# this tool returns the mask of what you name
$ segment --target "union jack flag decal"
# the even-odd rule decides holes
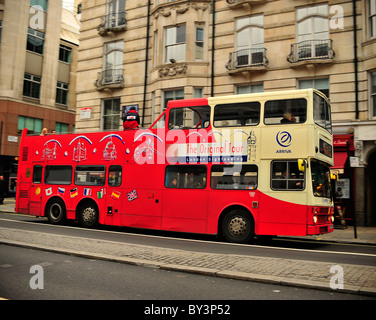
[[[134,190],[128,193],[127,194],[128,201],[132,201],[136,199],[137,198],[137,194],[136,190]]]

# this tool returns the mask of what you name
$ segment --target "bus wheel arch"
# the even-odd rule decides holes
[[[234,205],[227,208],[222,212],[218,221],[218,230],[220,235],[225,238],[228,242],[241,243],[247,243],[254,237],[255,231],[255,225],[253,216],[251,212],[246,208],[238,205]]]
[[[51,197],[46,204],[45,209],[45,215],[50,223],[55,225],[62,224],[65,222],[66,218],[66,207],[64,201],[59,197]]]
[[[80,225],[83,227],[88,228],[92,228],[96,226],[98,222],[99,216],[99,210],[98,206],[95,201],[89,198],[85,198],[79,202],[76,208],[76,216]]]

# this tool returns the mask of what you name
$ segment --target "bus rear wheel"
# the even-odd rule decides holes
[[[239,243],[246,243],[250,241],[253,236],[253,221],[249,213],[245,212],[244,210],[238,209],[234,209],[227,213],[224,217],[222,221],[222,233],[224,237],[228,242]]]
[[[60,199],[52,199],[47,205],[46,210],[46,214],[49,222],[53,224],[62,224],[65,220],[65,211],[66,213],[64,202]]]
[[[81,226],[87,228],[92,228],[96,226],[98,220],[99,212],[98,208],[95,204],[91,202],[87,202],[87,203],[82,204],[79,209],[78,216],[78,220]]]

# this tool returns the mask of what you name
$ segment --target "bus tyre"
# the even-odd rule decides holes
[[[225,215],[222,221],[222,233],[224,237],[228,242],[239,243],[245,243],[249,242],[253,235],[253,221],[250,214],[240,209],[234,209]]]
[[[51,224],[61,224],[65,222],[66,214],[65,206],[63,201],[60,199],[54,199],[48,203],[46,209],[46,213],[48,220]]]
[[[99,212],[97,206],[93,203],[88,203],[81,205],[78,214],[78,220],[81,226],[85,228],[92,228],[96,226],[98,219]]]

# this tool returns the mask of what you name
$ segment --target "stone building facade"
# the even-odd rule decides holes
[[[349,220],[357,218],[358,224],[376,224],[376,8],[376,0],[313,0],[309,1],[295,0],[262,1],[256,0],[89,0],[82,0],[80,45],[78,60],[78,74],[76,128],[81,132],[99,130],[121,129],[121,111],[123,106],[138,105],[143,127],[149,126],[163,111],[168,100],[206,96],[213,96],[314,87],[324,92],[331,99],[335,141],[335,170],[339,173],[340,181],[349,191],[342,199]]]
[[[43,128],[60,132],[73,132],[75,123],[76,97],[75,92],[78,43],[79,33],[79,23],[72,13],[62,8],[62,0],[49,1],[45,0],[0,0],[0,174],[6,177],[10,192],[15,192],[17,168],[17,160],[22,129],[27,128],[30,134],[40,134]]]

